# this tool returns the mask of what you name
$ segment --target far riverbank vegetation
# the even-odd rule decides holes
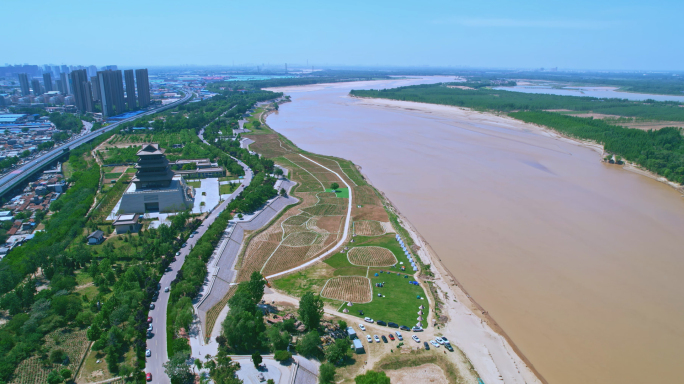
[[[656,130],[644,130],[628,128],[590,117],[575,117],[561,112],[566,111],[589,112],[622,117],[645,118],[660,121],[684,122],[684,109],[680,103],[672,101],[660,102],[651,100],[643,101],[632,101],[624,99],[602,99],[590,97],[564,96],[541,94],[531,94],[485,88],[477,89],[452,88],[465,83],[452,83],[412,86],[379,90],[351,90],[351,95],[359,97],[379,98],[446,105],[469,108],[473,110],[506,113],[511,117],[527,122],[549,127],[563,134],[577,139],[592,140],[604,145],[605,150],[619,156],[669,180],[682,184],[684,180],[684,138],[680,127],[667,127]]]

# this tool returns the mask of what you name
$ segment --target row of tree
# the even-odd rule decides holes
[[[429,84],[378,90],[352,90],[350,94],[361,97],[381,98],[458,106],[484,111],[492,110],[506,112],[526,110],[542,110],[565,109],[583,112],[591,111],[604,114],[670,121],[684,121],[684,109],[679,106],[681,102],[661,101],[633,101],[625,99],[614,99],[574,96],[560,96],[556,95],[527,93],[483,88],[476,90],[467,90],[455,88],[450,88],[443,84]]]
[[[555,113],[538,111],[511,112],[510,116],[531,123],[547,126],[565,134],[576,138],[595,141],[604,145],[605,150],[618,155],[668,179],[680,183],[684,183],[684,139],[681,128],[665,128],[647,131],[616,126],[599,119],[574,117]]]

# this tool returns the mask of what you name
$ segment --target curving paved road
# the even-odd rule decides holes
[[[291,272],[308,267],[320,260],[336,251],[341,246],[345,243],[349,232],[352,207],[352,188],[338,173],[307,157],[299,153],[300,156],[325,169],[334,174],[343,182],[350,192],[349,195],[348,206],[343,235],[336,245],[329,250],[315,258],[301,265],[272,275],[266,276],[267,281],[276,277],[291,273]]]
[[[185,258],[197,242],[203,236],[207,229],[215,220],[218,215],[225,210],[229,203],[233,200],[250,184],[253,177],[253,171],[245,164],[236,158],[232,158],[242,166],[245,171],[245,175],[242,183],[229,199],[225,200],[214,209],[205,219],[197,231],[193,238],[188,239],[187,246],[180,250],[180,254],[170,266],[170,270],[164,273],[160,281],[161,288],[158,299],[153,310],[150,310],[148,316],[152,317],[153,332],[153,336],[147,340],[147,347],[151,352],[151,356],[146,359],[146,365],[145,372],[152,374],[153,382],[157,383],[170,384],[170,380],[164,371],[163,364],[168,361],[166,331],[166,322],[169,294],[168,292],[164,292],[164,288],[169,287],[184,263]],[[204,129],[203,127],[199,134],[200,139],[207,144],[202,135]]]
[[[187,92],[183,98],[175,102],[150,110],[146,112],[118,122],[109,125],[96,131],[88,133],[73,140],[54,148],[45,154],[29,162],[11,170],[10,172],[0,177],[0,196],[14,187],[15,185],[56,159],[63,155],[65,151],[73,149],[92,140],[103,133],[110,131],[115,128],[120,124],[132,121],[140,117],[160,112],[180,105],[188,101],[193,97],[193,93]]]

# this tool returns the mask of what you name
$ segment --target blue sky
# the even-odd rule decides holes
[[[684,22],[684,1],[579,0],[567,1],[544,0],[518,1],[487,0],[417,1],[233,1],[124,0],[114,1],[92,0],[2,0],[3,52],[0,63],[121,65],[244,64],[308,63],[315,65],[415,65],[514,68],[558,67],[562,69],[684,70]]]

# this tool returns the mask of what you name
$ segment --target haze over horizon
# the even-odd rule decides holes
[[[112,4],[77,0],[64,7],[57,2],[45,0],[32,1],[30,9],[25,3],[13,0],[3,3],[4,24],[8,31],[21,31],[7,46],[1,64],[117,64],[123,66],[221,65],[293,63],[324,66],[457,66],[503,68],[540,68],[615,70],[683,70],[684,53],[677,47],[684,28],[678,18],[684,11],[684,2],[662,1],[656,5],[633,1],[608,0],[600,2],[582,0],[571,3],[534,0],[519,4],[496,0],[475,3],[434,0],[416,7],[414,3],[381,1],[369,3],[359,1],[325,4],[311,1],[246,3],[211,1],[191,4],[174,0],[137,2],[125,0]],[[35,49],[22,49],[22,45],[41,41]]]

